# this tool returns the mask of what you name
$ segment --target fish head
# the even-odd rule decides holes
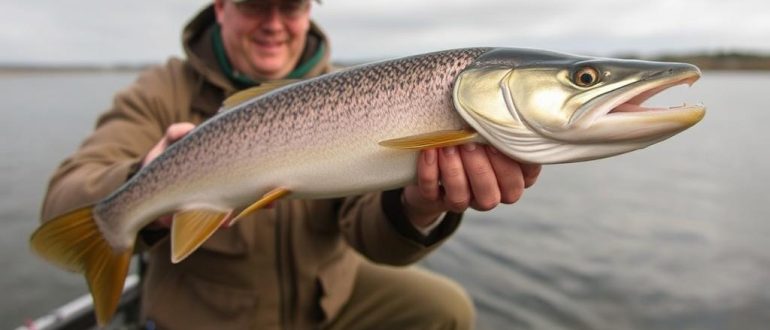
[[[679,133],[700,121],[706,113],[703,105],[689,105],[666,108],[651,108],[642,106],[643,102],[661,91],[680,84],[693,84],[701,75],[699,68],[689,64],[587,57],[525,49],[496,49],[481,56],[457,77],[454,88],[455,107],[464,119],[496,148],[512,157],[523,161],[543,164],[582,161],[607,157],[646,147]]]

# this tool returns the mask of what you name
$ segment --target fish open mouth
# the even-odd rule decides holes
[[[688,65],[660,72],[616,90],[601,97],[598,102],[604,102],[574,121],[582,127],[579,134],[572,134],[569,138],[573,141],[580,141],[584,143],[602,143],[624,141],[652,141],[673,135],[699,122],[705,116],[705,107],[700,104],[690,105],[686,104],[668,107],[653,107],[643,106],[644,102],[663,91],[675,86],[687,84],[691,85],[700,78],[700,72],[697,68]]]
[[[691,105],[685,104],[667,107],[647,107],[643,106],[644,102],[663,91],[675,86],[682,85],[693,85],[700,77],[700,73],[694,72],[682,77],[663,81],[649,82],[636,87],[642,90],[636,94],[630,91],[628,97],[618,100],[616,105],[609,108],[607,115],[616,115],[632,113],[645,113],[652,114],[661,112],[676,111],[687,111],[704,109],[701,104]]]

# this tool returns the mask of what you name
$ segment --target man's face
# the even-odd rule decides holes
[[[290,73],[297,63],[302,53],[310,25],[310,0],[254,0],[236,4],[230,0],[215,0],[216,18],[221,27],[222,39],[230,61],[235,70],[252,78],[259,79],[278,79],[283,78]]]

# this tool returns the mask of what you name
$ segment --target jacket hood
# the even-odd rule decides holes
[[[182,35],[182,41],[187,60],[193,69],[211,83],[223,89],[226,96],[238,90],[222,71],[217,60],[212,41],[212,34],[215,30],[216,20],[214,7],[212,3],[199,13],[185,26]],[[315,23],[311,22],[311,27],[308,33],[307,41],[298,65],[301,66],[319,52],[323,52],[321,60],[316,63],[308,70],[304,71],[300,78],[310,78],[329,71],[330,67],[329,60],[330,55],[328,38]]]

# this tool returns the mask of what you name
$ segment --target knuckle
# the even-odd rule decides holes
[[[541,171],[541,167],[540,166],[536,166],[524,171],[522,171],[523,173],[524,180],[527,186],[530,186],[535,183]]]
[[[179,123],[174,123],[167,127],[164,138],[169,142],[173,142],[180,139],[196,126],[192,124],[187,122],[183,122]]]
[[[486,164],[479,164],[475,165],[470,168],[470,172],[475,176],[486,176],[492,174],[493,174],[492,168]]]
[[[493,209],[499,204],[499,200],[495,200],[489,199],[490,200],[478,201],[477,202],[477,209],[480,211],[488,211]]]
[[[454,211],[461,212],[468,208],[470,200],[466,198],[462,198],[464,199],[459,199],[449,200],[447,203],[449,208]]]
[[[535,177],[540,173],[542,169],[542,165],[536,164],[528,164],[526,165],[522,165],[522,171],[526,173],[530,176],[534,176]]]
[[[464,172],[462,168],[460,167],[449,167],[443,171],[443,177],[450,178],[450,179],[455,178],[459,178],[464,177]]]
[[[166,136],[169,137],[176,135],[183,127],[178,123],[174,124],[171,124],[166,130]]]
[[[502,194],[501,202],[507,204],[512,204],[517,202],[521,197],[523,193],[523,189],[518,188],[516,189],[512,189]]]
[[[499,190],[495,189],[496,190],[490,190],[482,193],[476,194],[473,202],[474,208],[480,211],[487,211],[492,209],[496,207],[500,203],[501,199],[501,194]]]
[[[437,185],[437,180],[434,178],[430,176],[422,176],[422,175],[418,177],[418,184],[421,188],[426,187]]]
[[[427,187],[422,187],[422,185],[419,189],[420,195],[426,200],[434,202],[438,200],[439,195],[437,190]]]
[[[532,186],[536,183],[537,179],[535,178],[526,178],[525,181],[524,187],[527,188],[531,187]]]

